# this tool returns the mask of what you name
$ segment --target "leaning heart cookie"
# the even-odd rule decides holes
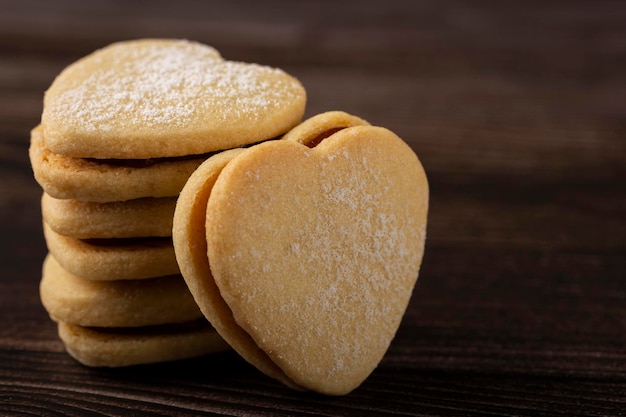
[[[202,165],[180,195],[175,212],[173,235],[178,263],[195,299],[211,323],[217,318],[208,303],[217,298],[222,317],[230,315],[236,338],[214,325],[223,338],[250,362],[268,361],[280,372],[264,372],[289,384],[331,395],[344,395],[360,385],[380,362],[395,334],[409,302],[423,256],[428,206],[428,183],[420,162],[409,146],[389,130],[357,122],[351,125],[327,123],[326,133],[319,131],[317,121],[329,115],[319,115],[303,123],[307,127],[283,140],[266,142],[242,151],[224,164],[222,171],[212,171],[206,187],[201,186]],[[203,208],[206,200],[205,236],[199,236],[197,227],[189,223]],[[197,252],[206,248],[204,268]],[[200,204],[189,204],[196,197]],[[245,338],[246,348],[240,348]]]

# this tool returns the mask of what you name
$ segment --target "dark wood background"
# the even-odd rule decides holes
[[[439,415],[443,416],[526,415],[577,416],[626,415],[626,193],[626,1],[507,1],[492,0],[356,1],[42,1],[0,1],[0,415],[198,415],[202,410],[225,415]],[[401,328],[380,366],[361,387],[348,396],[335,398],[291,391],[262,375],[232,353],[173,363],[109,370],[83,368],[66,354],[39,300],[40,265],[45,253],[39,209],[40,189],[33,180],[27,157],[28,132],[40,119],[43,93],[60,70],[78,58],[113,41],[142,37],[169,37],[195,39],[218,48],[226,58],[279,66],[299,78],[309,92],[308,116],[331,109],[346,110],[395,131],[417,151],[428,173],[432,191],[427,247],[420,278]]]

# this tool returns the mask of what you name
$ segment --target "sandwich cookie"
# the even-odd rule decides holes
[[[133,328],[107,328],[85,327],[63,322],[57,323],[59,336],[63,343],[67,352],[81,364],[92,367],[119,367],[187,359],[220,352],[228,350],[230,348],[204,318],[195,321],[181,324]]]
[[[35,179],[46,193],[57,199],[74,199],[92,202],[113,202],[150,197],[177,197],[189,175],[209,156],[205,155],[177,158],[135,159],[109,159],[77,158],[54,153],[44,146],[42,128],[39,126],[31,131],[31,140],[29,150],[29,155]]]
[[[98,203],[72,199],[56,199],[44,192],[41,201],[42,216],[45,223],[55,232],[62,235],[79,239],[101,239],[147,237],[164,237],[171,236],[172,230],[173,217],[176,201],[176,197],[164,198],[144,198],[120,202]]]
[[[116,43],[93,53],[66,68],[54,81],[45,95],[41,126],[31,132],[30,158],[36,180],[49,195],[56,198],[101,202],[120,201],[145,197],[176,197],[192,171],[213,152],[249,145],[280,136],[300,121],[304,112],[307,94],[299,81],[278,68],[224,60],[213,48],[187,41],[149,39]]]
[[[155,238],[96,239],[78,239],[58,234],[45,223],[43,225],[44,237],[49,251],[63,268],[69,272],[86,279],[103,280],[116,280],[141,279],[180,274],[176,259],[171,237]]]
[[[289,385],[332,395],[346,394],[360,385],[380,362],[394,336],[406,309],[416,282],[424,251],[429,193],[426,175],[418,158],[408,145],[392,132],[341,112],[333,112],[312,117],[281,140],[261,143],[222,160],[210,158],[194,172],[181,192],[174,216],[173,241],[181,271],[194,298],[207,318],[227,342],[246,359],[265,373]]]
[[[52,256],[48,255],[43,264],[43,272],[40,284],[40,297],[42,303],[52,320],[90,327],[133,327],[177,323],[191,321],[203,317],[192,297],[182,277],[178,275],[141,280],[97,281],[82,278],[64,270]]]

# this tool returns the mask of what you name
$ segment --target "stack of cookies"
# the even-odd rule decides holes
[[[214,48],[188,41],[147,39],[113,44],[78,61],[62,71],[45,94],[41,124],[32,130],[29,154],[35,177],[44,191],[41,202],[44,233],[49,253],[44,262],[40,291],[42,303],[58,327],[60,337],[69,353],[82,363],[93,366],[121,366],[186,358],[226,349],[227,345],[204,317],[181,275],[172,242],[172,226],[177,197],[190,176],[210,155],[229,149],[245,147],[280,136],[299,123],[304,112],[306,95],[301,83],[280,69],[224,60]]]
[[[44,262],[40,290],[42,303],[56,324],[67,351],[83,364],[94,366],[122,366],[187,358],[232,348],[259,370],[293,388],[340,396],[358,387],[378,365],[399,328],[418,276],[425,245],[429,189],[424,169],[412,149],[393,132],[341,111],[322,113],[301,123],[307,95],[300,83],[280,69],[224,60],[215,49],[191,41],[149,39],[112,44],[65,68],[46,93],[41,123],[31,131],[30,159],[36,179],[44,191],[41,202],[44,234],[49,252]]]

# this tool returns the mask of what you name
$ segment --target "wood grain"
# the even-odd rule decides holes
[[[395,1],[249,1],[105,2],[0,0],[0,318],[0,415],[67,416],[98,415],[254,415],[615,416],[626,415],[626,224],[626,163],[626,4],[616,1],[497,2],[493,0]],[[260,374],[232,352],[185,361],[119,369],[88,369],[67,356],[39,300],[38,286],[45,249],[38,202],[42,191],[33,180],[27,154],[29,132],[40,120],[43,92],[65,65],[112,41],[143,37],[170,37],[194,39],[217,47],[226,58],[279,66],[299,78],[308,90],[307,116],[333,108],[348,111],[395,131],[415,149],[430,176],[431,202],[426,254],[412,301],[396,337],[380,366],[359,389],[347,396],[335,398],[291,391]]]

